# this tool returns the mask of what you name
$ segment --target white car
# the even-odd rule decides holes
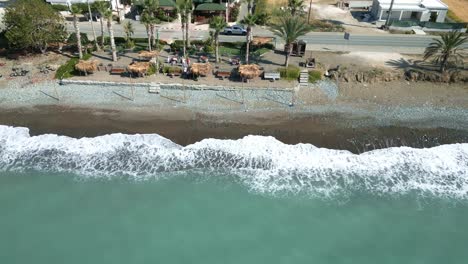
[[[242,27],[244,26],[239,25],[235,25],[233,26],[232,26],[224,28],[224,34],[229,35],[246,35],[247,33],[247,31]]]

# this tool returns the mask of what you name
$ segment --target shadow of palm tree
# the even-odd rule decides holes
[[[397,69],[410,70],[410,69],[417,70],[432,71],[436,71],[438,70],[437,66],[432,63],[427,62],[422,60],[409,60],[402,58],[401,58],[397,60],[390,60],[385,63],[387,65],[393,67]]]
[[[107,56],[100,55],[100,54],[93,53],[91,54],[95,57],[103,60],[112,61],[112,58]]]

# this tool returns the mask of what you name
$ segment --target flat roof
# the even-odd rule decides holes
[[[429,9],[437,9],[444,10],[448,9],[448,6],[441,1],[439,0],[394,0],[393,8],[391,9],[396,10],[412,10],[421,11]],[[389,9],[391,4],[391,0],[378,0],[379,4],[382,8],[383,9]]]
[[[422,3],[426,8],[443,9],[448,9],[448,6],[446,4],[439,0],[423,0]]]

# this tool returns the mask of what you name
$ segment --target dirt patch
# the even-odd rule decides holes
[[[402,54],[397,53],[383,52],[351,52],[347,54],[343,54],[343,57],[352,59],[356,61],[360,61],[363,62],[368,65],[374,67],[392,67],[386,62],[393,61],[397,61],[403,58]]]
[[[346,31],[351,33],[366,34],[373,34],[377,33],[380,34],[384,34],[388,32],[377,29],[377,26],[367,22],[360,22],[353,16],[349,10],[344,10],[333,5],[325,4],[318,4],[314,3],[312,6],[312,18],[316,19],[329,21],[333,23],[342,25]]]
[[[444,0],[445,3],[449,6],[449,10],[451,10],[457,17],[461,19],[465,22],[468,22],[468,4],[467,0]]]

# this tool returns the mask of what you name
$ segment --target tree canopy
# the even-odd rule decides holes
[[[41,0],[18,0],[9,5],[5,10],[5,14],[3,20],[6,30],[5,35],[9,43],[10,47],[20,49],[28,49],[45,52],[50,43],[61,42],[65,40],[67,36],[63,19],[58,12],[53,9],[50,5]]]
[[[291,51],[292,47],[292,43],[296,41],[300,37],[306,34],[311,31],[311,27],[305,22],[303,18],[296,16],[287,16],[281,18],[279,23],[271,26],[270,29],[274,34],[274,35],[279,37],[284,40],[285,44],[286,44],[287,50],[285,54],[285,66],[287,67],[289,63],[289,58]]]
[[[462,48],[463,49],[462,45],[467,42],[468,42],[468,38],[463,33],[459,32],[449,32],[442,35],[440,39],[435,39],[426,49],[424,53],[424,61],[432,57],[434,62],[440,65],[440,71],[443,72],[447,69],[448,66],[456,66],[464,61],[461,52]]]

